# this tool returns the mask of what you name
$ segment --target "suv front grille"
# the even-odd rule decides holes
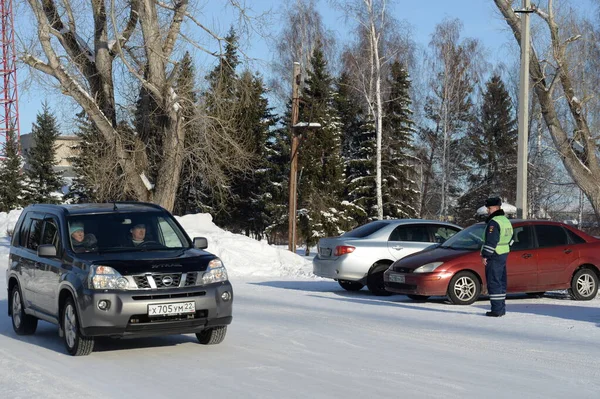
[[[135,276],[133,277],[136,284],[138,288],[145,289],[149,289],[150,287],[150,285],[146,276],[144,275],[140,276]]]
[[[186,281],[185,282],[185,286],[192,286],[196,284],[197,277],[198,273],[197,273],[193,272],[195,273],[187,273]]]
[[[157,288],[169,288],[178,287],[180,283],[181,277],[181,273],[177,273],[173,274],[152,274],[152,278],[153,278]]]
[[[132,276],[136,284],[138,289],[150,289],[154,288],[161,289],[168,289],[180,287],[183,278],[185,279],[183,286],[187,287],[196,285],[198,272],[191,272],[189,273],[178,273],[156,273]]]
[[[133,295],[132,298],[134,300],[149,300],[164,299],[181,298],[198,297],[207,295],[205,291],[201,291],[197,292],[176,293],[166,294],[160,294],[138,295]]]

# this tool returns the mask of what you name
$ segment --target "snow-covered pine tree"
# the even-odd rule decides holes
[[[23,158],[19,152],[19,144],[15,133],[12,129],[7,132],[6,140],[3,144],[2,152],[4,157],[0,162],[0,212],[8,212],[13,209],[23,208],[27,204],[26,191],[26,182],[23,175],[22,170],[24,162]]]
[[[32,130],[32,147],[26,157],[28,166],[26,174],[30,180],[32,191],[32,202],[39,203],[58,203],[62,198],[61,190],[63,185],[62,172],[53,169],[57,165],[55,141],[60,134],[59,128],[55,117],[51,112],[47,103],[42,103],[42,112],[37,114],[36,121],[33,125]]]
[[[209,86],[202,94],[202,100],[208,119],[216,126],[215,130],[230,130],[235,132],[240,144],[244,141],[242,137],[237,136],[237,123],[239,119],[238,94],[238,87],[239,77],[236,70],[240,62],[238,52],[238,36],[233,26],[225,39],[225,52],[215,67],[205,78]],[[195,183],[197,196],[197,202],[201,211],[211,213],[216,224],[220,226],[227,227],[234,230],[229,206],[231,206],[232,201],[236,201],[231,190],[231,176],[226,176],[227,186],[211,187],[207,179],[203,180],[203,176],[199,176]]]
[[[237,33],[232,26],[225,38],[225,51],[216,67],[207,75],[206,79],[210,85],[207,97],[207,105],[214,115],[222,112],[226,112],[226,107],[222,100],[228,100],[232,101],[235,99],[236,83],[239,78],[236,71],[240,63],[238,52],[239,45],[238,42],[239,38]]]
[[[233,204],[230,223],[245,234],[260,239],[264,236],[265,230],[271,223],[267,208],[269,197],[270,180],[269,175],[271,164],[267,157],[267,143],[270,138],[270,130],[278,122],[269,106],[262,78],[258,75],[254,75],[246,69],[241,75],[239,81],[238,94],[241,104],[238,129],[241,137],[246,137],[244,144],[255,160],[253,169],[250,173],[237,176],[232,181]]]
[[[419,199],[416,183],[417,176],[413,154],[412,138],[415,131],[412,116],[410,93],[410,82],[409,75],[405,67],[396,60],[391,66],[388,80],[389,90],[389,96],[384,106],[382,158],[382,173],[383,177],[382,190],[384,213],[384,218],[412,218],[417,216],[418,203]]]
[[[186,132],[186,143],[185,148],[191,148],[189,141],[193,140],[192,131],[198,127],[196,110],[197,100],[195,77],[195,68],[190,53],[186,52],[180,63],[177,77],[176,88],[179,98],[179,103],[182,108],[182,112],[184,120],[184,128]],[[183,163],[178,191],[175,201],[174,209],[174,213],[178,215],[184,215],[189,213],[196,212],[199,208],[198,188],[200,184],[198,174],[194,170],[188,159]]]
[[[356,93],[351,87],[351,82],[346,74],[342,73],[337,83],[336,107],[340,117],[343,138],[342,151],[345,167],[345,184],[344,197],[349,203],[347,209],[348,215],[354,219],[355,225],[363,224],[377,217],[375,183],[376,176],[375,169],[376,133],[372,121],[368,120],[357,99],[353,97]]]
[[[347,230],[353,221],[347,214],[347,205],[343,203],[342,196],[344,189],[344,166],[341,154],[342,136],[342,125],[334,103],[335,94],[332,86],[333,80],[328,71],[321,45],[319,43],[313,52],[310,69],[301,96],[299,121],[308,123],[316,122],[321,124],[321,129],[302,130],[299,150],[298,207],[300,217],[298,229],[309,247],[315,244],[320,237],[338,235]]]
[[[67,195],[64,198],[70,202],[76,203],[83,202],[98,202],[94,191],[93,176],[88,173],[93,170],[92,161],[99,156],[97,149],[101,148],[99,135],[91,121],[86,116],[83,111],[75,116],[75,123],[77,127],[74,134],[79,138],[79,142],[76,147],[76,155],[70,159],[75,177]]]
[[[284,116],[281,118],[279,127],[270,131],[269,136],[265,144],[265,155],[269,164],[268,179],[269,184],[266,190],[267,196],[269,200],[266,204],[266,209],[270,217],[270,224],[265,228],[265,233],[269,238],[269,242],[279,244],[286,242],[288,238],[289,216],[289,185],[290,163],[290,136],[289,132],[290,114],[290,103]]]
[[[132,195],[127,192],[123,173],[118,164],[113,161],[111,146],[106,143],[103,137],[82,109],[76,116],[76,129],[74,133],[80,139],[75,148],[76,155],[71,158],[75,176],[68,193],[65,197],[68,201],[76,203],[81,202],[101,202],[134,199]],[[124,137],[129,134],[133,134],[127,126],[120,124]]]
[[[472,171],[470,175],[468,192],[459,198],[457,209],[457,219],[463,223],[473,222],[476,211],[482,205],[485,198],[490,195],[499,195],[508,202],[514,203],[516,196],[515,190],[517,177],[516,173],[517,151],[515,144],[518,138],[518,133],[510,96],[504,85],[500,76],[494,74],[487,83],[482,103],[472,128],[465,139],[465,146],[470,157]]]
[[[100,156],[98,149],[102,147],[101,138],[94,126],[83,111],[76,115],[75,123],[76,127],[74,134],[80,139],[76,147],[76,155],[70,158],[75,176],[65,198],[69,202],[75,203],[86,202],[98,202],[99,200],[96,195],[94,181],[94,160]]]

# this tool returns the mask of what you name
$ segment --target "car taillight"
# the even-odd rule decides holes
[[[336,246],[334,254],[336,256],[340,256],[345,254],[352,253],[355,249],[355,247],[351,246]]]

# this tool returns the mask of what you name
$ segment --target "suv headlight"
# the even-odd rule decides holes
[[[203,273],[202,278],[198,280],[198,284],[204,285],[207,284],[226,281],[228,280],[227,272],[222,262],[219,258],[215,258],[209,262],[207,270]]]
[[[123,277],[120,273],[111,267],[108,266],[94,265],[91,269],[89,277],[89,286],[94,289],[119,289],[123,290],[128,288],[129,284],[127,279]]]
[[[444,263],[442,262],[432,262],[434,263],[429,263],[419,267],[413,271],[415,272],[413,273],[423,273],[432,272]]]

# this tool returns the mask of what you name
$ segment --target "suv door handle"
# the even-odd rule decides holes
[[[526,259],[532,257],[532,255],[528,253],[524,254],[523,253],[522,258],[524,258]]]
[[[569,254],[573,251],[570,249],[565,249],[564,252],[565,254]]]
[[[400,246],[393,246],[392,248],[396,250],[403,250],[404,248]]]

